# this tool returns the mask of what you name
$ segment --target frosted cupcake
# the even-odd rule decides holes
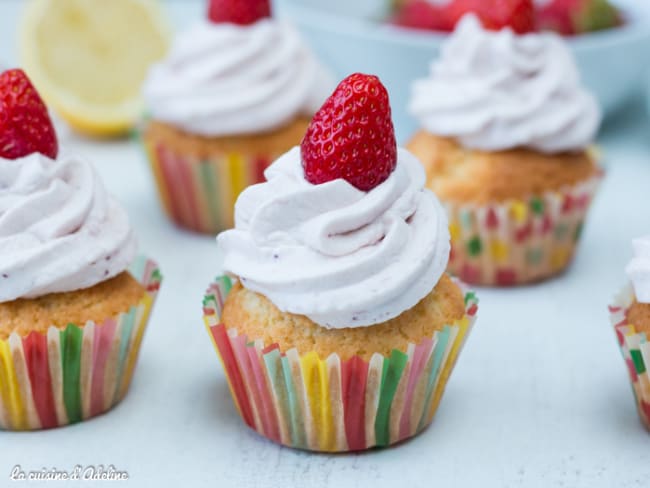
[[[228,8],[228,2],[212,2],[208,19],[200,21],[178,37],[168,58],[152,69],[144,87],[150,118],[142,136],[165,210],[176,223],[191,230],[213,234],[233,225],[233,206],[240,192],[249,185],[262,181],[264,169],[278,156],[300,142],[310,118],[333,88],[333,82],[290,24],[270,18],[269,2],[246,0]]]
[[[161,280],[155,263],[136,257],[136,241],[126,213],[106,191],[91,165],[82,159],[59,151],[54,131],[43,103],[22,70],[10,70],[0,76],[0,430],[31,430],[51,428],[81,421],[105,412],[118,403],[128,391],[145,327]]]
[[[409,109],[423,127],[406,146],[425,164],[428,187],[435,191],[446,207],[450,222],[452,253],[449,269],[467,282],[488,285],[513,285],[542,280],[565,270],[572,260],[585,218],[601,175],[591,147],[601,119],[596,101],[581,84],[576,66],[564,41],[555,34],[531,34],[518,36],[508,29],[497,32],[485,30],[473,15],[463,18],[457,30],[445,44],[440,58],[433,63],[428,78],[415,82]]]
[[[375,76],[356,74],[345,79],[313,119],[301,145],[284,154],[265,171],[267,182],[247,188],[236,202],[235,228],[217,236],[227,274],[210,287],[204,301],[205,321],[224,366],[235,402],[246,424],[273,441],[296,448],[331,452],[354,451],[393,444],[420,433],[431,421],[476,312],[476,300],[444,273],[449,255],[449,235],[445,212],[432,192],[424,189],[425,175],[420,163],[407,151],[396,146],[387,91]]]
[[[632,285],[625,288],[615,299],[614,303],[610,308],[611,322],[615,329],[617,338],[629,375],[640,418],[644,426],[650,430],[650,379],[648,371],[650,364],[650,350],[648,339],[650,332],[650,236],[634,240],[634,256],[627,268],[627,273]]]

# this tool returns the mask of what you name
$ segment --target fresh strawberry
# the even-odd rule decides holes
[[[573,35],[577,33],[572,17],[571,11],[575,8],[576,0],[553,0],[538,8],[536,16],[539,29],[553,31],[566,36]]]
[[[454,25],[452,21],[448,6],[432,4],[425,0],[413,0],[400,7],[392,18],[391,23],[395,25],[412,28],[419,29],[449,32],[453,30]]]
[[[500,30],[508,27],[518,34],[524,34],[536,31],[535,10],[533,0],[453,0],[450,8],[452,21],[454,25],[466,14],[471,12],[476,14],[480,19],[484,27],[491,30]]]
[[[248,25],[256,22],[261,19],[270,17],[271,13],[270,0],[210,0],[208,11],[208,19],[215,23],[231,23],[241,25]]]
[[[302,163],[306,179],[313,184],[320,184],[341,178],[363,191],[369,191],[386,180],[397,166],[397,148],[388,93],[378,77],[357,73],[344,79],[314,117],[301,144]]]
[[[0,74],[0,158],[15,159],[37,152],[54,159],[58,153],[58,144],[56,135],[46,107],[30,80],[21,69],[11,69]]]
[[[537,14],[538,24],[541,29],[554,31],[564,35],[572,35],[611,28],[621,24],[622,20],[620,12],[610,3],[606,0],[552,0],[539,8]]]

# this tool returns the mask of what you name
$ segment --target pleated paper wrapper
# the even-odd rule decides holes
[[[142,142],[155,179],[160,200],[165,211],[171,220],[181,227],[200,233],[212,234],[233,227],[234,221],[233,209],[238,196],[248,186],[265,181],[264,171],[279,154],[263,154],[240,152],[215,152],[200,158],[196,155],[186,154],[177,151],[160,139],[149,139],[145,136]]]
[[[650,431],[650,373],[648,369],[650,365],[650,344],[645,333],[640,333],[636,331],[634,324],[629,324],[627,318],[628,310],[636,298],[632,287],[627,285],[615,298],[613,304],[609,306],[610,317],[629,377],[640,419],[645,427]]]
[[[0,341],[0,429],[17,431],[47,429],[79,422],[106,412],[122,400],[129,388],[146,325],[161,282],[161,275],[155,263],[139,256],[128,271],[147,288],[143,298],[127,312],[108,318],[101,323],[88,322],[82,327],[72,324],[62,329],[50,327],[46,334],[34,332],[23,338],[16,333],[11,334],[8,339]]]
[[[448,325],[419,344],[410,344],[406,351],[393,350],[389,358],[375,353],[368,362],[357,356],[343,362],[336,353],[322,360],[315,351],[300,355],[295,349],[281,351],[277,344],[266,345],[221,324],[220,317],[224,302],[232,286],[231,278],[221,276],[210,286],[204,300],[204,321],[224,368],[235,404],[244,422],[264,437],[289,447],[314,451],[333,452],[357,451],[394,444],[416,435],[429,425],[441,399],[445,386],[468,334],[474,323],[478,303],[473,293],[466,293],[466,315],[456,323]]]
[[[525,200],[512,200],[504,203],[482,206],[445,204],[450,223],[452,250],[448,270],[464,282],[477,285],[500,286],[510,286],[540,281],[560,273],[568,267],[572,260],[583,229],[583,224],[602,177],[601,173],[591,179],[559,192],[551,192]]]

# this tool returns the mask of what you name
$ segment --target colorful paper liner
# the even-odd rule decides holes
[[[144,148],[157,185],[159,196],[166,213],[177,225],[196,232],[214,234],[222,230],[233,227],[234,219],[234,207],[237,197],[246,187],[264,181],[264,171],[279,154],[251,154],[243,152],[216,152],[205,158],[179,153],[162,140],[143,137]]]
[[[233,328],[228,329],[219,322],[225,299],[232,285],[229,277],[220,277],[210,286],[204,300],[204,321],[224,368],[236,407],[247,425],[272,441],[291,447],[313,451],[334,452],[357,451],[390,445],[412,437],[428,426],[432,420],[454,365],[475,320],[478,303],[473,293],[466,293],[466,315],[456,323],[449,325],[417,345],[411,343],[405,351],[393,350],[389,358],[375,353],[368,362],[358,356],[342,361],[336,353],[323,360],[314,352],[300,355],[296,349],[282,352],[277,344],[266,346],[258,340],[251,340]]]
[[[637,333],[634,324],[630,324],[627,319],[629,309],[634,301],[635,295],[632,287],[628,286],[615,297],[614,303],[609,307],[610,319],[615,331],[617,340],[629,375],[640,419],[645,427],[650,431],[650,373],[647,369],[650,365],[650,343],[645,333]]]
[[[448,270],[465,282],[476,285],[511,286],[539,281],[560,273],[570,264],[579,241],[587,213],[602,178],[601,174],[560,192],[550,192],[538,197],[533,197],[526,201],[514,200],[504,203],[485,206],[458,205],[449,203],[445,205],[449,219],[452,248]]]
[[[72,324],[63,329],[50,327],[46,334],[34,332],[23,338],[14,332],[7,340],[0,341],[0,429],[18,431],[48,429],[79,422],[104,413],[121,401],[128,391],[146,325],[162,279],[156,263],[139,256],[130,268],[131,274],[139,280],[147,290],[144,297],[127,312],[107,319],[102,323],[89,322],[83,327]]]

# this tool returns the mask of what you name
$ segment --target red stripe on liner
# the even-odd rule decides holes
[[[182,201],[182,197],[179,192],[179,187],[175,184],[174,169],[171,160],[171,156],[165,148],[159,144],[156,148],[156,152],[162,175],[169,197],[169,212],[173,220],[179,224],[183,222],[181,205]]]
[[[266,181],[264,174],[265,169],[270,165],[271,161],[270,159],[263,157],[258,157],[255,161],[255,165],[253,177],[256,179],[251,183],[260,183]]]
[[[32,394],[34,402],[42,427],[46,429],[58,426],[54,401],[51,378],[49,367],[47,339],[45,335],[33,331],[27,337],[23,339],[23,346],[32,390]]]
[[[411,437],[411,415],[413,406],[414,394],[415,388],[425,372],[427,364],[435,345],[434,340],[426,338],[414,350],[408,381],[406,393],[406,399],[400,421],[399,437],[397,441],[401,441]]]
[[[196,200],[199,189],[195,187],[192,176],[192,162],[178,156],[175,159],[176,170],[180,181],[178,182],[183,188],[182,194],[186,204],[186,209],[188,213],[185,223],[193,230],[198,231],[205,231],[201,221],[201,214],[199,210],[199,205]]]
[[[263,349],[262,350],[262,355],[265,355],[272,351],[276,349],[279,349],[279,345],[277,343],[273,343],[275,344],[272,344]]]
[[[211,327],[211,331],[223,362],[237,405],[242,417],[248,426],[255,429],[252,411],[246,391],[245,385],[236,361],[234,354],[225,326],[221,324],[217,326]]]
[[[91,393],[90,415],[95,416],[100,414],[105,411],[104,402],[105,368],[116,326],[116,322],[112,319],[106,321],[104,324],[95,328],[95,335],[93,357],[93,367]]]
[[[277,423],[277,415],[270,391],[269,390],[263,368],[263,361],[258,357],[256,347],[247,347],[246,349],[249,357],[252,371],[258,392],[255,399],[260,414],[265,435],[276,442],[281,443],[281,438],[278,424]]]
[[[366,386],[368,371],[368,363],[362,360],[358,355],[342,363],[342,387],[344,410],[344,419],[346,435],[349,449],[353,451],[366,449],[365,418],[365,406]]]
[[[620,346],[624,346],[623,345],[625,342],[625,338],[623,332],[618,328],[623,325],[625,324],[617,324],[616,327],[615,331],[618,342]]]

